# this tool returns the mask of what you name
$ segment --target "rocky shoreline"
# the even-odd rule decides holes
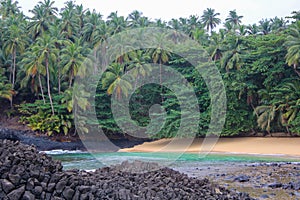
[[[184,174],[168,168],[141,173],[120,170],[120,167],[128,169],[131,166],[141,168],[146,164],[138,162],[132,164],[124,163],[118,166],[108,167],[99,169],[94,172],[90,172],[75,170],[64,171],[60,162],[52,160],[50,156],[38,152],[35,147],[22,144],[18,141],[0,140],[0,199],[7,200],[15,200],[22,199],[26,200],[39,199],[54,200],[67,199],[81,200],[90,199],[190,199],[205,199],[218,200],[222,199],[253,200],[248,194],[231,191],[212,183],[206,179],[191,178]],[[149,162],[145,165],[149,168]],[[154,163],[153,167],[157,167]]]
[[[19,141],[24,144],[33,145],[40,151],[45,151],[61,149],[62,150],[76,150],[87,151],[84,145],[79,138],[72,138],[72,141],[59,141],[51,140],[51,138],[47,136],[36,135],[36,133],[32,131],[28,130],[18,130],[6,128],[0,126],[0,139],[6,139],[14,141]],[[146,141],[150,141],[152,140],[138,139],[132,139],[132,140],[125,138],[119,138],[117,139],[112,139],[108,141],[102,141],[101,145],[104,151],[113,152],[117,151],[122,148],[130,148],[134,146],[142,143]],[[111,142],[116,146],[116,148],[112,148]]]
[[[213,182],[226,188],[248,193],[251,197],[262,200],[280,199],[289,200],[300,200],[300,162],[275,162],[265,163],[267,162],[247,163],[232,162],[217,165],[212,164],[210,165],[198,165],[200,166],[187,165],[183,167],[174,167],[175,170],[186,173],[190,177],[206,178]]]

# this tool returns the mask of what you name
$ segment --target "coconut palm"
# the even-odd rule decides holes
[[[212,31],[215,27],[221,23],[221,21],[217,16],[221,14],[219,13],[215,13],[215,10],[211,8],[207,8],[207,9],[203,11],[203,15],[201,17],[201,22],[203,23],[207,30],[208,31],[212,32]]]
[[[127,22],[123,16],[118,16],[117,12],[112,12],[107,18],[108,19],[107,21],[108,25],[112,28],[112,34],[115,34],[122,31],[128,26]]]
[[[124,75],[125,65],[120,63],[112,63],[108,68],[108,69],[104,74],[104,76],[102,80],[102,84],[103,88],[107,88],[107,94],[111,95],[115,91],[116,91],[116,95],[118,99],[122,99],[122,95],[128,96],[128,90],[131,89],[132,89],[132,85],[126,80],[121,77]]]
[[[67,40],[68,39],[74,40],[79,32],[79,22],[77,18],[75,7],[75,6],[72,1],[70,1],[66,3],[66,6],[60,14],[61,16],[61,21],[60,25],[61,27],[61,31]]]
[[[6,1],[1,1],[0,3],[1,5],[0,10],[0,14],[3,20],[10,16],[15,15],[16,15],[20,12],[19,8],[20,8],[18,5],[18,1],[13,2],[13,0],[4,0]]]
[[[266,19],[263,19],[259,21],[260,27],[259,25],[260,29],[260,32],[264,35],[266,35],[270,33],[271,31],[271,24],[270,20]]]
[[[259,31],[259,27],[255,24],[251,24],[253,25],[249,24],[246,28],[246,32],[250,35],[256,35]]]
[[[290,66],[292,66],[297,75],[300,76],[300,73],[298,69],[300,62],[300,21],[297,21],[289,30],[287,39],[284,45],[287,49],[286,59],[286,63]]]
[[[39,4],[36,5],[33,10],[30,10],[30,11],[33,15],[29,26],[29,30],[31,30],[34,38],[35,39],[39,36],[43,34],[44,32],[49,30],[52,23],[56,20],[56,16],[58,9],[55,7],[53,7],[54,1],[48,0],[44,0],[44,2],[41,2],[40,0]]]
[[[6,55],[10,55],[12,59],[12,64],[10,72],[11,73],[10,78],[12,86],[13,90],[14,89],[16,80],[16,73],[17,55],[20,53],[24,52],[28,38],[25,34],[25,26],[27,26],[23,22],[22,16],[10,16],[7,20],[7,27],[4,31],[4,38],[3,36],[4,42],[3,47]]]
[[[12,91],[12,87],[10,83],[8,83],[6,77],[2,75],[3,73],[3,71],[0,67],[0,98],[3,98],[9,100],[11,103],[11,107],[12,105],[12,98],[15,93],[13,89]]]
[[[51,93],[51,85],[50,83],[51,77],[50,73],[53,69],[53,62],[56,62],[56,58],[58,53],[55,44],[56,43],[55,38],[51,37],[50,35],[44,34],[42,36],[37,38],[35,45],[32,47],[32,51],[39,55],[39,62],[42,63],[45,68],[46,71],[47,89],[49,99],[52,112],[52,115],[55,115],[54,110],[52,98]]]
[[[72,85],[73,80],[77,75],[81,77],[85,76],[85,69],[83,69],[83,64],[86,58],[86,56],[85,56],[89,51],[89,49],[83,46],[81,39],[77,39],[74,43],[70,41],[71,42],[67,42],[66,46],[61,52],[61,60],[63,68],[62,69],[62,73],[64,74],[68,74],[69,85],[69,89]]]
[[[46,76],[46,71],[41,62],[40,61],[39,57],[38,52],[33,51],[32,47],[30,47],[29,50],[25,54],[20,64],[22,65],[22,70],[25,74],[25,76],[21,82],[21,87],[23,88],[27,87],[29,80],[31,89],[37,93],[38,93],[37,87],[38,88],[39,86],[41,97],[42,95],[43,102],[46,103],[45,101],[44,92],[42,81],[42,76]],[[36,86],[38,83],[38,87]]]
[[[136,81],[134,87],[135,90],[138,80],[142,77],[148,76],[151,71],[151,67],[150,64],[148,64],[150,60],[150,56],[143,51],[141,50],[137,50],[129,53],[129,58],[130,58],[128,70],[132,70],[132,73]]]
[[[239,37],[232,35],[226,42],[227,45],[224,47],[225,51],[223,55],[221,60],[221,64],[222,68],[225,68],[228,73],[230,69],[235,69],[239,70],[242,67],[243,63],[242,54],[243,54],[245,49],[244,48],[242,45],[243,40]]]
[[[139,22],[143,14],[143,13],[136,10],[135,10],[129,14],[127,20],[128,18],[129,24],[129,26],[133,28],[139,27]]]
[[[154,63],[159,64],[160,70],[160,85],[162,82],[162,65],[168,62],[171,55],[170,52],[166,51],[163,46],[166,35],[162,34],[159,34],[155,36],[156,44],[158,44],[158,46],[157,47],[153,49],[149,49],[149,51],[148,52],[151,58]]]
[[[276,116],[276,110],[277,112],[276,106],[272,105],[263,105],[255,108],[255,112],[258,116],[257,121],[258,126],[263,130],[265,130],[270,134],[271,127],[271,123],[275,120]]]
[[[236,11],[237,10],[231,10],[233,11],[229,11],[229,15],[225,20],[225,21],[230,23],[234,28],[236,28],[240,25],[241,21],[241,20],[243,17],[244,16],[239,16]]]

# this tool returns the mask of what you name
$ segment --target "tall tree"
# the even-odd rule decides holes
[[[56,7],[53,7],[54,1],[48,0],[44,0],[44,2],[41,2],[40,0],[39,4],[36,5],[33,10],[30,10],[30,11],[33,15],[29,26],[29,30],[31,30],[34,38],[35,39],[39,36],[43,34],[44,32],[49,30],[51,25],[53,24],[56,19],[56,15],[58,10]]]
[[[1,7],[0,8],[0,14],[3,20],[10,16],[15,15],[16,15],[20,12],[19,8],[20,8],[18,5],[18,1],[8,0],[2,0],[0,3]]]
[[[285,47],[287,47],[286,62],[290,67],[291,65],[299,77],[300,75],[300,73],[298,69],[300,66],[299,67],[300,61],[300,21],[297,21],[289,30],[287,39],[285,43],[284,44]]]
[[[220,15],[220,13],[215,13],[215,10],[211,8],[207,8],[207,9],[203,11],[203,15],[201,17],[201,22],[203,23],[207,30],[208,31],[212,32],[212,31],[215,27],[221,23],[221,22],[220,18],[216,17]]]
[[[237,10],[231,10],[233,11],[229,11],[229,15],[225,20],[225,21],[230,23],[230,25],[231,23],[233,27],[236,28],[241,24],[241,20],[243,17],[244,16],[239,16],[236,11]]]
[[[8,18],[6,24],[7,22],[7,27],[5,31],[4,38],[4,43],[3,45],[6,55],[11,55],[12,61],[12,65],[10,71],[11,75],[10,78],[13,90],[15,88],[16,76],[16,69],[17,57],[18,53],[20,53],[24,52],[28,39],[26,35],[25,34],[26,26],[23,20],[22,16],[15,16],[13,15]]]
[[[55,39],[49,35],[47,34],[43,34],[42,36],[37,38],[35,45],[33,47],[33,52],[37,53],[39,56],[39,61],[44,64],[42,65],[44,66],[46,71],[47,89],[49,99],[52,113],[52,115],[55,115],[52,98],[51,91],[51,82],[50,84],[51,78],[51,71],[53,68],[53,64],[56,60],[57,54],[58,53],[55,44]]]
[[[79,39],[74,42],[67,42],[67,45],[62,51],[61,59],[63,68],[62,69],[62,73],[64,74],[68,74],[69,85],[69,89],[72,85],[73,79],[78,75],[82,78],[85,74],[85,69],[83,69],[83,64],[86,57],[85,57],[88,52],[89,54],[89,52],[88,48],[84,47],[82,41]]]

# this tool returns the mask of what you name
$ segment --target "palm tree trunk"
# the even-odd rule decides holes
[[[72,70],[70,73],[69,82],[69,88],[73,87],[72,86],[73,74]]]
[[[97,61],[97,57],[96,59],[97,55],[97,48],[95,48],[93,54],[95,55],[93,55],[95,60],[94,63],[94,73],[96,74],[98,72]]]
[[[161,101],[163,104],[163,99],[162,92],[163,94],[162,80],[162,65],[161,60],[159,64],[160,70],[160,79],[161,93]]]
[[[48,57],[49,59],[49,53],[47,53],[46,59],[45,61],[46,65],[47,81],[47,86],[49,99],[52,112],[52,115],[55,115],[54,110],[53,103],[51,95],[50,84],[50,77],[49,66],[49,62]]]
[[[294,70],[297,74],[300,78],[300,73],[297,69],[297,65],[295,63],[294,66]]]
[[[13,90],[15,85],[15,81],[16,67],[16,50],[14,47],[13,54],[13,65],[12,80],[12,88]]]
[[[58,92],[60,95],[61,91],[61,70],[59,64],[58,66]],[[58,63],[60,63],[60,59],[58,57]]]
[[[38,78],[41,92],[42,98],[45,105],[45,102],[46,104],[43,90],[42,81],[41,83],[41,78],[40,74],[38,74]]]

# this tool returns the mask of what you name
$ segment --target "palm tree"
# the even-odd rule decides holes
[[[235,30],[234,29],[233,25],[229,22],[228,21],[224,23],[224,26],[226,33],[231,33]]]
[[[136,10],[135,10],[129,14],[127,20],[128,18],[129,24],[129,26],[133,28],[135,28],[139,26],[139,22],[143,14],[143,13]]]
[[[250,35],[254,35],[258,34],[259,30],[259,27],[255,24],[251,24],[253,25],[249,24],[246,28],[247,29],[246,32]]]
[[[219,13],[215,13],[215,10],[210,8],[207,8],[207,10],[204,10],[203,15],[201,17],[201,22],[203,23],[207,30],[208,31],[212,32],[212,31],[215,27],[221,23],[221,20],[218,18],[216,17],[221,14]]]
[[[236,11],[237,10],[232,10],[234,11],[229,11],[229,16],[224,20],[227,22],[228,22],[235,28],[239,26],[241,22],[241,20],[243,17],[244,16],[239,16]]]
[[[3,47],[6,54],[7,55],[11,55],[12,60],[12,64],[10,72],[11,74],[10,78],[13,90],[15,86],[16,72],[16,65],[17,57],[18,53],[20,53],[24,52],[26,45],[27,41],[27,37],[25,34],[25,25],[23,22],[22,16],[12,16],[8,19],[7,24],[7,29],[3,31],[5,31],[4,36],[4,42]]]
[[[72,85],[72,82],[74,78],[78,75],[82,78],[85,74],[85,69],[83,69],[83,64],[85,60],[85,56],[89,50],[88,48],[84,47],[81,40],[77,39],[74,43],[72,42],[67,42],[67,46],[61,51],[61,59],[63,67],[62,69],[62,73],[65,74],[70,74],[68,75],[69,83],[69,89]]]
[[[3,20],[7,18],[9,16],[16,15],[20,12],[19,8],[20,8],[18,5],[18,1],[13,2],[13,0],[4,0],[6,1],[1,1],[0,14],[1,15]]]
[[[154,23],[152,24],[157,27],[163,28],[167,27],[167,23],[164,21],[161,20],[163,19],[156,19]]]
[[[124,30],[127,26],[127,22],[123,16],[118,16],[117,11],[116,12],[112,12],[107,18],[108,19],[107,22],[110,27],[112,27],[113,32],[111,33],[114,34],[115,34]]]
[[[271,31],[271,24],[270,20],[266,19],[263,19],[259,21],[260,26],[260,30],[263,35],[266,35],[270,33]]]
[[[300,76],[300,71],[299,73],[298,69],[300,62],[300,21],[297,21],[294,25],[293,24],[289,30],[287,39],[284,45],[287,49],[286,59],[286,63],[290,66],[292,66],[297,75]]]
[[[271,127],[271,123],[275,120],[276,116],[276,110],[277,112],[276,106],[272,105],[269,106],[263,105],[255,108],[255,112],[258,116],[257,121],[258,126],[263,130],[265,130],[270,134]]]
[[[164,49],[163,50],[163,45],[166,35],[164,34],[159,34],[155,36],[156,43],[159,45],[157,47],[153,49],[149,49],[148,54],[149,52],[150,57],[151,57],[153,62],[157,64],[158,62],[160,69],[160,84],[162,84],[162,65],[168,62],[171,55],[170,52],[169,52]]]
[[[118,99],[122,99],[122,95],[128,96],[128,90],[131,89],[132,89],[132,85],[126,80],[122,78],[122,75],[124,75],[125,65],[120,63],[112,63],[109,67],[107,71],[106,71],[102,80],[102,84],[103,88],[107,88],[107,94],[111,95],[114,91],[116,91],[116,95]]]
[[[276,18],[274,18],[270,20],[271,22],[271,30],[274,31],[279,32],[285,30],[287,27],[287,21],[286,21],[282,18],[274,17]]]
[[[230,69],[235,69],[239,70],[243,64],[242,55],[244,53],[244,49],[242,46],[242,42],[243,42],[241,38],[237,36],[233,35],[231,37],[230,36],[226,42],[227,44],[225,47],[225,51],[222,58],[221,63],[222,68],[225,68],[228,73]]]
[[[187,21],[188,21],[188,25],[187,28],[188,28],[187,32],[191,37],[191,33],[193,30],[202,28],[202,25],[200,21],[199,22],[199,17],[195,15],[191,15]]]
[[[144,77],[150,73],[151,71],[151,66],[148,64],[150,59],[150,56],[143,51],[141,50],[138,50],[130,52],[129,56],[130,60],[128,70],[131,70],[132,68],[132,73],[136,81],[135,83],[134,90],[136,87],[137,83],[140,78],[140,77]]]
[[[10,83],[7,83],[7,81],[6,77],[2,75],[3,73],[0,67],[0,98],[3,98],[9,100],[11,103],[12,105],[12,98],[15,92],[14,91],[13,89],[12,91],[12,87]]]
[[[77,35],[77,37],[80,36],[75,34],[79,32],[79,21],[77,21],[77,17],[74,7],[75,9],[75,6],[72,1],[70,1],[66,3],[66,6],[60,14],[61,16],[61,21],[60,25],[61,27],[61,31],[67,40],[68,39],[74,40]]]
[[[36,42],[32,49],[35,53],[39,55],[39,59],[40,63],[42,63],[45,68],[46,72],[47,86],[48,95],[52,112],[52,115],[55,115],[54,110],[52,98],[51,93],[51,86],[50,82],[51,78],[50,76],[50,72],[53,68],[54,67],[50,65],[57,60],[56,59],[58,53],[55,44],[55,38],[51,37],[50,35],[44,34],[42,36],[37,38]]]
[[[290,14],[292,14],[292,16],[285,17],[291,19],[300,20],[300,11],[294,11]]]
[[[278,95],[276,95],[279,100],[278,102],[280,103],[278,107],[283,111],[283,113],[281,117],[282,119],[281,123],[286,127],[288,133],[290,133],[289,128],[289,126],[294,119],[296,118],[300,108],[300,84],[299,79],[294,79],[296,80],[289,80],[289,81],[279,85],[278,88],[275,88],[276,94]]]
[[[46,75],[46,71],[41,62],[40,61],[38,53],[37,55],[38,52],[33,51],[32,46],[31,48],[30,46],[29,51],[26,52],[20,64],[22,65],[22,69],[25,73],[26,74],[24,79],[21,82],[21,87],[24,88],[26,87],[30,79],[31,79],[31,87],[34,91],[35,90],[36,86],[35,87],[36,82],[35,80],[37,77],[38,81],[37,80],[40,90],[40,91],[44,104],[46,103],[44,95],[44,93],[41,75],[44,76]],[[34,92],[38,93],[38,91],[36,91]]]
[[[206,33],[204,29],[200,28],[196,28],[192,30],[190,34],[191,37],[198,42],[203,46],[207,45],[209,42],[209,37],[207,33]]]
[[[29,30],[32,30],[32,32],[34,39],[43,34],[44,32],[49,30],[52,23],[56,20],[56,16],[58,9],[55,7],[53,7],[54,1],[51,2],[50,0],[44,0],[44,2],[41,2],[40,0],[39,4],[36,5],[33,10],[30,10],[30,12],[34,15],[31,19],[30,25],[29,26]]]
[[[225,32],[222,28],[219,33],[220,34],[214,33],[212,34],[210,38],[210,42],[209,46],[207,50],[210,55],[211,55],[211,59],[214,61],[216,61],[221,59],[223,55],[223,48],[222,43],[224,39],[225,35]]]

